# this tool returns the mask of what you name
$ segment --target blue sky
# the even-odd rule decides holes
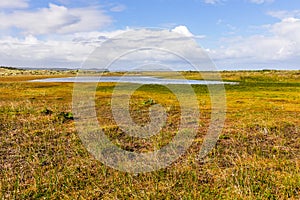
[[[79,67],[91,52],[100,45],[99,38],[110,38],[127,30],[144,27],[155,27],[182,31],[195,39],[211,58],[220,70],[227,69],[300,69],[300,1],[290,0],[150,0],[102,0],[54,0],[50,1],[26,0],[17,0],[13,1],[0,1],[0,43],[2,47],[0,51],[0,65],[27,67]]]

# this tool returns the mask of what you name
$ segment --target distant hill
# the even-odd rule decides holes
[[[20,68],[14,67],[0,66],[0,76],[7,76],[26,75],[49,75],[68,74],[76,74],[77,72],[77,70],[72,70],[65,68]]]

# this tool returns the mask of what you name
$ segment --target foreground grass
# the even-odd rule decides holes
[[[192,146],[184,156],[167,168],[152,173],[134,174],[117,171],[102,164],[88,153],[78,137],[71,114],[72,93],[73,83],[37,83],[21,82],[43,75],[21,75],[1,78],[0,89],[0,199],[54,199],[58,198],[69,199],[300,199],[300,136],[299,132],[300,106],[300,92],[299,71],[288,72],[266,71],[264,72],[223,72],[222,77],[229,81],[241,81],[240,85],[226,85],[227,105],[227,116],[225,126],[215,149],[205,159],[199,159],[197,156],[209,123],[210,113],[210,99],[206,86],[193,86],[198,98],[201,112],[199,133]],[[114,122],[110,110],[110,99],[115,83],[102,83],[97,86],[96,101],[97,111],[102,128],[114,143],[129,151],[145,152],[154,150],[168,143],[176,133],[180,111],[177,100],[166,88],[154,85],[144,86],[134,93],[131,103],[131,113],[134,120],[139,124],[148,123],[148,110],[152,103],[161,103],[168,111],[168,124],[161,133],[149,140],[145,140],[128,137]],[[187,73],[183,75],[190,78],[201,78],[197,73]]]

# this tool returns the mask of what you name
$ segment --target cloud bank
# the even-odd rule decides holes
[[[113,18],[100,6],[73,8],[54,4],[50,4],[46,7],[35,9],[28,9],[29,5],[27,0],[17,0],[13,1],[0,1],[0,10],[7,9],[4,11],[0,12],[0,65],[27,67],[79,67],[81,64],[95,48],[100,46],[106,40],[124,33],[131,29],[129,28],[120,30],[104,31],[107,26],[113,24]],[[262,33],[248,36],[234,36],[222,38],[216,42],[218,45],[207,47],[206,51],[220,69],[234,69],[235,66],[242,68],[248,68],[252,66],[256,68],[284,68],[288,66],[291,69],[299,69],[300,47],[300,10],[287,11],[287,10],[268,11],[266,14],[277,19],[277,23],[261,25]],[[183,37],[192,38],[200,42],[201,46],[201,39],[209,37],[195,35],[184,25],[171,27],[168,31],[181,34]],[[126,7],[120,4],[113,4],[108,9],[112,12],[122,12]],[[272,0],[249,0],[248,2],[259,4],[266,3],[272,3]],[[205,3],[212,4],[221,3],[221,0],[205,0]],[[179,51],[185,45],[183,43],[177,47]],[[154,43],[160,40],[154,41],[152,37],[148,40]]]
[[[217,65],[223,66],[227,64],[232,66],[236,65],[245,66],[251,62],[255,66],[275,67],[273,68],[291,67],[294,69],[299,69],[300,43],[300,19],[292,17],[284,18],[282,14],[280,14],[280,21],[276,23],[265,25],[264,28],[267,28],[267,33],[263,35],[254,35],[247,37],[236,37],[223,39],[220,47],[212,50],[208,50],[208,52],[212,58],[216,61]],[[285,13],[284,11],[279,13]]]
[[[0,9],[7,8],[26,8],[30,5],[28,5],[28,0],[15,0],[11,1],[4,0],[0,1]]]
[[[249,2],[257,4],[270,3],[274,2],[274,0],[249,0]]]
[[[21,30],[25,34],[39,35],[46,34],[51,34],[53,33],[62,34],[79,32],[96,30],[101,28],[111,23],[112,21],[110,17],[105,15],[101,10],[94,8],[90,7],[80,8],[72,8],[70,9],[66,7],[53,4],[49,4],[49,8],[42,8],[34,11],[20,10],[13,11],[12,13],[0,13],[0,30],[5,30],[13,28]]]

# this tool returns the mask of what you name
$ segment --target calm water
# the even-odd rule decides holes
[[[141,76],[106,76],[99,77],[91,76],[87,76],[85,77],[79,77],[57,78],[52,78],[42,79],[32,80],[29,82],[77,82],[81,83],[96,82],[112,82],[127,83],[148,84],[159,84],[163,85],[172,84],[185,84],[192,85],[196,84],[200,85],[217,84],[239,84],[235,82],[210,81],[198,80],[173,79],[166,79],[153,77]]]

